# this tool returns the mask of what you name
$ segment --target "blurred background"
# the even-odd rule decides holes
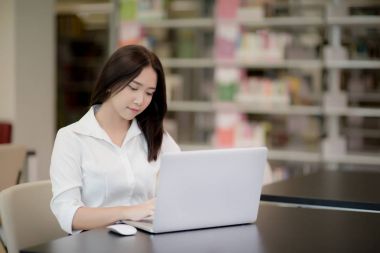
[[[80,119],[88,109],[91,92],[97,75],[108,56],[119,46],[129,44],[142,44],[154,51],[162,61],[166,75],[169,110],[165,123],[166,128],[184,150],[254,146],[265,146],[269,147],[270,181],[276,181],[321,169],[380,171],[380,2],[376,0],[188,0],[86,0],[2,0],[0,4],[0,143],[22,143],[29,148],[25,179],[29,181],[47,178],[52,147],[57,130]]]

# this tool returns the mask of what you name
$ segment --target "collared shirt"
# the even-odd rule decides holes
[[[75,213],[79,207],[106,207],[139,204],[155,197],[155,186],[156,178],[159,167],[161,154],[169,152],[180,152],[179,147],[167,133],[164,134],[160,153],[156,161],[148,162],[147,157],[147,144],[143,134],[138,126],[137,121],[133,120],[121,147],[114,144],[106,133],[100,126],[95,117],[96,106],[93,106],[79,121],[59,130],[56,137],[51,160],[50,175],[52,183],[53,197],[51,201],[51,208],[63,230],[72,234],[72,221]]]

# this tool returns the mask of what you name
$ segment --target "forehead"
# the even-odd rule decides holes
[[[155,71],[152,67],[148,66],[149,67],[145,67],[141,72],[132,82],[133,82],[148,88],[155,88],[157,84],[157,75]]]

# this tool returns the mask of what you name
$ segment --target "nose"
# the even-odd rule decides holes
[[[134,102],[136,105],[142,105],[144,98],[144,94],[141,92],[137,94],[136,95]]]

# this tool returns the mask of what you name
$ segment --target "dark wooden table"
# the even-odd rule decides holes
[[[380,252],[380,215],[375,213],[319,209],[284,207],[264,204],[260,206],[258,220],[256,224],[243,225],[208,229],[152,235],[144,232],[139,232],[134,236],[124,237],[113,234],[104,229],[98,229],[59,239],[20,251],[24,253],[77,253],[95,253],[99,252],[128,253],[200,253],[204,252],[229,253],[255,252],[260,253],[291,253],[306,252],[311,253],[332,252],[337,253],[342,252],[346,253],[357,252],[363,253],[368,252]]]
[[[262,190],[261,201],[279,202],[292,204],[322,206],[327,207],[380,211],[380,173],[372,172],[355,172],[331,171],[323,170],[316,173],[304,176],[297,177],[264,186]]]

